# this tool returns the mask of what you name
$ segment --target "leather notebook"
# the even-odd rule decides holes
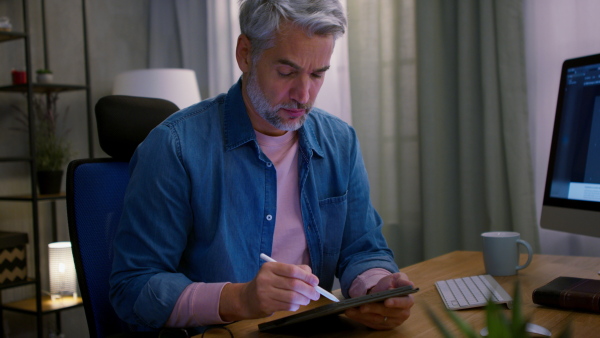
[[[291,326],[311,320],[322,318],[343,312],[347,309],[369,303],[383,301],[388,298],[402,296],[417,292],[419,289],[409,285],[402,287],[388,290],[359,297],[346,299],[325,305],[309,310],[275,320],[259,324],[259,331],[268,331],[285,327]]]
[[[600,313],[600,280],[562,276],[553,280],[547,284],[534,290],[532,296],[534,304],[573,310],[582,310]]]

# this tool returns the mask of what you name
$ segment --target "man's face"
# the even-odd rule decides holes
[[[244,97],[254,128],[260,132],[270,135],[281,135],[288,131],[296,130],[301,127],[310,111],[323,82],[325,73],[328,68],[334,45],[333,36],[318,36],[308,37],[303,31],[288,24],[283,24],[275,40],[275,46],[264,51],[255,64],[251,64],[247,72],[246,89],[244,93]]]
[[[287,103],[283,103],[272,106],[266,96],[261,90],[259,85],[256,67],[253,67],[249,74],[247,85],[247,94],[253,107],[254,111],[271,125],[277,129],[283,131],[294,131],[299,129],[303,124],[306,119],[306,116],[312,108],[312,103],[304,104],[294,101]],[[292,112],[299,111],[295,115],[301,114],[301,116],[295,117],[285,118],[285,111],[279,112],[284,109]]]

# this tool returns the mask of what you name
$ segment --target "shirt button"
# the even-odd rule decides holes
[[[271,216],[270,214],[266,216],[267,221],[271,221],[273,217],[272,218],[272,214]]]
[[[270,162],[268,162],[266,163],[267,167],[271,167],[272,165],[272,163]]]

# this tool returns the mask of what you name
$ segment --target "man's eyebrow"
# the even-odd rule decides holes
[[[315,70],[315,73],[319,73],[327,71],[330,67],[328,64],[327,66],[325,66],[319,69]]]
[[[291,67],[297,70],[300,70],[301,68],[300,66],[289,60],[285,59],[280,59],[276,62],[278,63],[286,65]],[[330,67],[331,66],[327,65],[314,71],[314,73],[319,73],[327,71]]]

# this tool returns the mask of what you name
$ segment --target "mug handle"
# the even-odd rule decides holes
[[[532,259],[533,253],[532,249],[530,245],[527,241],[521,239],[517,239],[516,243],[523,245],[527,250],[528,254],[528,258],[525,264],[521,265],[516,267],[516,270],[520,270],[525,268],[530,264]]]

